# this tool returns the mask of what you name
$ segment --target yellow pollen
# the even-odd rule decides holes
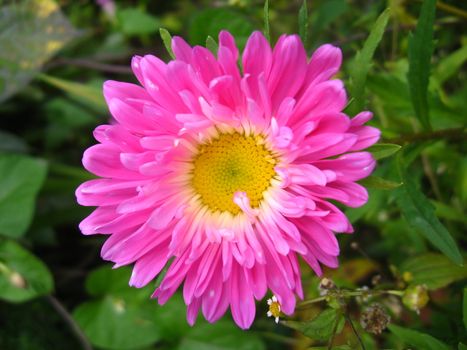
[[[273,301],[269,306],[269,310],[272,316],[275,317],[275,318],[280,316],[280,306],[279,302],[275,301]]]
[[[192,185],[196,192],[200,195],[202,203],[212,211],[227,211],[235,215],[242,211],[233,201],[235,192],[240,191],[247,193],[252,208],[258,208],[263,197],[263,192],[268,189],[275,174],[274,168],[276,161],[270,150],[265,147],[263,138],[258,135],[247,136],[236,132],[232,134],[224,133],[206,143],[199,145],[198,152],[193,159]]]

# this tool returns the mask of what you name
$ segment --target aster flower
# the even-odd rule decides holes
[[[334,233],[351,233],[353,229],[347,218],[330,199],[355,208],[367,202],[367,190],[355,182],[372,173],[375,163],[370,153],[360,151],[376,142],[379,136],[378,129],[363,125],[373,116],[370,112],[362,112],[352,119],[342,112],[347,100],[343,82],[333,78],[341,63],[341,51],[334,46],[324,45],[317,49],[309,61],[298,35],[282,35],[272,50],[260,31],[251,34],[241,58],[243,73],[238,66],[239,53],[233,37],[223,30],[220,34],[217,57],[204,47],[191,47],[179,37],[173,38],[172,45],[176,58],[168,64],[151,55],[133,57],[132,68],[141,85],[112,81],[104,83],[104,94],[115,124],[98,126],[93,134],[99,143],[85,151],[83,159],[84,168],[101,178],[83,183],[76,191],[79,204],[98,208],[79,225],[83,235],[104,234],[109,236],[102,248],[102,258],[114,262],[116,267],[134,264],[130,285],[140,287],[148,284],[169,264],[166,274],[152,296],[163,305],[182,284],[188,323],[194,324],[200,309],[209,323],[218,320],[229,307],[234,320],[242,329],[250,328],[255,316],[255,300],[261,300],[269,289],[276,296],[282,312],[290,316],[294,311],[297,296],[303,298],[298,257],[302,257],[319,276],[322,272],[320,264],[334,268],[338,266],[339,247]]]

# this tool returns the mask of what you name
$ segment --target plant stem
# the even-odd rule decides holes
[[[66,309],[58,299],[51,295],[47,295],[45,298],[63,319],[66,322],[73,333],[79,341],[81,345],[83,350],[93,350],[91,345],[82,331],[76,323],[72,317]]]
[[[384,141],[388,143],[403,144],[419,141],[424,141],[444,138],[449,139],[457,140],[457,139],[461,140],[467,137],[467,127],[462,127],[460,128],[454,128],[434,131],[430,132],[426,132],[410,134],[405,135],[398,138],[388,139]]]
[[[334,323],[332,333],[328,343],[327,350],[331,350],[332,348],[333,343],[336,332],[337,332],[337,328],[339,323],[339,317],[336,317],[336,319]]]
[[[363,342],[350,317],[346,314],[344,314],[344,316],[349,323],[351,327],[353,332],[358,340],[359,343],[362,349],[362,350],[366,350]]]

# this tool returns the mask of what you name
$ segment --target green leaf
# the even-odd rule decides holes
[[[53,281],[52,276],[43,262],[23,248],[15,242],[10,240],[0,240],[0,299],[12,302],[23,302],[39,296],[47,294],[51,292],[53,288]]]
[[[303,43],[304,46],[306,47],[308,31],[308,17],[307,0],[303,0],[302,6],[300,8],[298,17],[299,29],[299,34]]]
[[[112,269],[108,264],[91,272],[86,281],[86,288],[89,294],[97,298],[82,304],[73,311],[73,316],[93,345],[109,349],[132,349],[150,345],[161,338],[161,332],[154,316],[158,311],[160,306],[149,298],[152,292],[153,287],[149,286],[139,289],[129,287],[128,283],[131,273],[131,269],[127,267]]]
[[[100,111],[107,111],[107,106],[103,96],[102,89],[97,87],[74,82],[50,76],[44,74],[40,74],[40,79],[47,83],[64,91],[72,97],[76,98],[93,107],[98,109]]]
[[[377,47],[382,38],[390,16],[390,10],[386,9],[377,19],[368,37],[363,46],[362,50],[357,53],[351,69],[350,74],[352,81],[352,88],[351,92],[354,99],[354,103],[351,109],[360,110],[365,106],[364,92],[367,76],[372,64],[372,58]]]
[[[402,183],[399,183],[388,180],[382,178],[377,176],[371,175],[364,179],[359,181],[359,183],[363,186],[367,188],[370,188],[384,190],[391,190],[396,188],[402,185]]]
[[[60,10],[55,1],[51,0],[31,0],[27,1],[15,1],[0,8],[0,95],[0,102],[5,100],[28,84],[46,62],[68,43],[78,35],[78,33]]]
[[[96,346],[108,349],[133,349],[148,346],[160,339],[160,333],[159,329],[153,320],[152,314],[156,310],[148,305],[144,306],[128,299],[124,299],[111,296],[107,296],[101,300],[86,302],[77,307],[73,312],[73,316],[91,343]]]
[[[172,41],[172,37],[168,30],[164,28],[160,28],[159,30],[161,38],[167,51],[172,59],[175,59],[175,56],[172,49],[171,45]]]
[[[449,346],[435,338],[427,334],[401,327],[392,324],[388,326],[390,331],[394,334],[406,344],[415,347],[416,349],[431,350],[448,350],[451,348]]]
[[[125,295],[129,292],[133,294],[136,290],[129,287],[128,281],[129,281],[131,274],[131,269],[127,267],[123,267],[116,269],[112,269],[110,265],[105,265],[92,271],[88,276],[86,283],[86,289],[89,294],[96,297],[103,296],[111,294],[120,296]]]
[[[463,297],[463,321],[464,325],[466,328],[467,330],[467,288],[464,288]]]
[[[206,39],[206,48],[208,48],[216,57],[218,50],[218,45],[214,39],[210,36],[209,35]]]
[[[445,82],[459,70],[467,59],[467,45],[465,45],[460,48],[441,60],[436,67],[433,73],[434,78],[436,79],[439,84],[441,84]]]
[[[122,30],[122,32],[128,35],[141,35],[153,33],[159,29],[160,25],[158,18],[154,17],[143,10],[136,7],[119,10],[117,13],[117,18]]]
[[[212,324],[204,323],[197,325],[190,330],[182,340],[177,349],[180,350],[264,350],[265,347],[260,338],[252,332],[245,332],[241,330],[231,322],[222,320]]]
[[[459,266],[453,263],[447,258],[441,254],[427,253],[409,259],[403,262],[399,269],[405,280],[409,283],[415,285],[425,285],[430,289],[436,289],[444,287],[455,281],[467,278],[467,265]]]
[[[193,44],[204,45],[208,36],[216,38],[221,30],[227,30],[234,36],[240,49],[244,47],[249,36],[255,28],[248,17],[237,11],[229,8],[209,8],[198,12],[193,17],[189,27],[189,33],[190,39]]]
[[[462,264],[463,260],[456,243],[447,230],[434,214],[434,208],[422,192],[418,189],[414,179],[408,172],[404,165],[402,156],[398,156],[397,163],[400,177],[404,185],[395,190],[396,200],[406,221],[433,244],[439,250],[457,264]]]
[[[467,345],[463,344],[464,343],[459,342],[458,346],[458,350],[467,350]]]
[[[326,340],[330,338],[336,326],[336,321],[337,323],[336,334],[340,333],[343,327],[345,322],[344,318],[338,310],[329,308],[321,313],[316,317],[310,321],[303,322],[293,321],[282,321],[281,323],[291,328],[298,330],[307,336],[313,339],[320,340]]]
[[[408,79],[410,95],[416,116],[425,130],[431,130],[428,103],[428,86],[431,67],[431,59],[434,47],[433,42],[433,31],[436,8],[436,0],[424,0],[421,10],[420,16],[414,34],[409,36],[409,45],[408,50],[409,64]]]
[[[401,149],[401,146],[396,144],[379,143],[374,145],[367,149],[367,151],[371,152],[374,158],[377,160],[385,158],[391,156],[396,153]]]
[[[36,196],[44,181],[47,167],[44,161],[20,155],[16,155],[0,154],[0,235],[4,235],[10,237],[20,237],[27,231],[34,213]]]
[[[263,31],[265,37],[270,44],[270,33],[269,14],[269,0],[265,0],[263,11],[264,28]]]

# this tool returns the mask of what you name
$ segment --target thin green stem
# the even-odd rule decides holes
[[[363,342],[350,317],[346,314],[344,314],[345,319],[347,320],[350,325],[353,332],[358,340],[359,343],[362,349],[362,350],[366,350],[366,349]]]

